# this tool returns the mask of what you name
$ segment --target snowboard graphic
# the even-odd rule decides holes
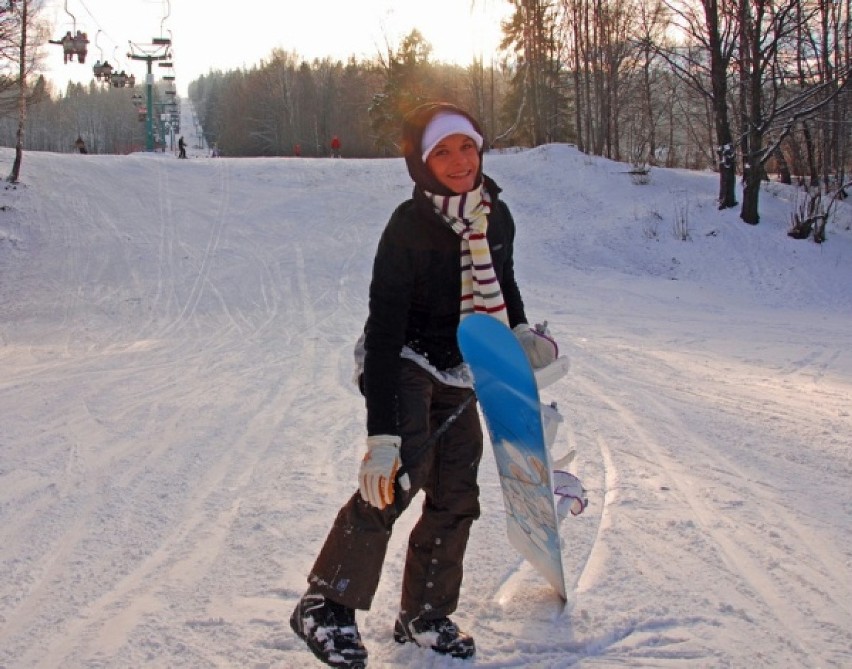
[[[545,440],[538,389],[533,371],[520,344],[511,330],[496,318],[474,313],[463,319],[458,330],[458,341],[465,361],[471,368],[476,392],[492,442],[502,487],[507,518],[507,531],[510,542],[548,582],[565,601],[567,596],[562,562],[550,456]]]

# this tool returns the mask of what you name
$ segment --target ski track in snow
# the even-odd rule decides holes
[[[363,438],[363,404],[351,380],[351,347],[363,324],[372,254],[388,214],[411,190],[402,161],[205,159],[186,161],[148,155],[123,157],[26,154],[25,185],[5,195],[14,207],[0,219],[0,278],[0,306],[8,319],[0,325],[0,590],[0,668],[248,667],[284,669],[314,665],[314,659],[289,629],[288,618],[337,507],[354,491]],[[572,225],[602,209],[594,185],[613,171],[612,163],[568,153],[538,151],[488,158],[519,223],[518,271],[531,319],[546,317],[572,363],[570,375],[542,392],[543,401],[556,400],[564,416],[554,456],[577,451],[571,468],[585,482],[591,503],[584,515],[563,520],[563,559],[571,597],[566,607],[507,543],[500,488],[488,446],[481,468],[482,517],[473,527],[457,621],[477,638],[477,659],[463,663],[390,641],[412,511],[398,521],[373,609],[358,616],[373,667],[562,669],[566,667],[842,667],[852,665],[852,605],[849,482],[852,384],[847,296],[820,312],[785,310],[775,303],[777,269],[752,228],[717,225],[745,287],[737,298],[703,290],[677,276],[718,270],[697,263],[698,245],[670,248],[659,242],[626,259],[623,276],[605,265],[619,249],[620,232],[589,240]],[[704,231],[702,190],[689,188],[693,175],[660,174],[692,199],[697,236]],[[613,225],[636,229],[657,205],[632,202]],[[566,194],[547,161],[569,160],[581,192]],[[840,235],[827,254],[852,248]],[[539,220],[539,237],[522,224]]]

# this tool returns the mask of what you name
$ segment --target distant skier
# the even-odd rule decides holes
[[[340,158],[341,156],[340,149],[341,151],[341,143],[339,138],[336,134],[332,139],[330,144],[331,148],[331,154],[333,158]]]
[[[74,143],[75,148],[77,149],[80,154],[87,154],[88,152],[84,141],[79,134],[78,137]]]
[[[187,158],[186,151],[186,144],[183,136],[180,136],[178,143],[179,153],[178,158],[185,159]]]

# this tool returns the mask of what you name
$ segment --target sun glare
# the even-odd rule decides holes
[[[208,0],[174,0],[166,17],[164,8],[167,3],[147,0],[123,0],[120,13],[114,0],[48,0],[47,17],[53,25],[53,31],[63,33],[74,25],[88,32],[90,61],[106,58],[121,67],[141,69],[126,58],[128,41],[145,42],[165,31],[173,41],[174,65],[179,90],[185,91],[186,84],[213,69],[227,71],[257,65],[277,47],[309,60],[325,57],[371,59],[397,49],[404,38],[416,27],[432,47],[432,60],[467,66],[477,57],[489,63],[501,39],[501,21],[508,17],[512,5],[502,0],[363,0],[356,3],[349,0],[326,0],[303,4],[295,14],[290,3],[270,3],[265,0],[242,0],[238,12],[209,12]],[[60,48],[47,49],[48,76],[63,87],[70,80],[87,83],[92,77],[91,65],[63,64]],[[136,71],[137,79],[145,73]]]
[[[501,39],[500,20],[508,17],[509,3],[480,0],[472,5],[468,0],[433,0],[429,3],[415,2],[404,2],[392,3],[393,8],[386,12],[386,24],[395,39],[391,40],[391,45],[396,48],[402,39],[415,27],[433,47],[432,60],[469,65],[475,57],[488,61],[495,52]]]

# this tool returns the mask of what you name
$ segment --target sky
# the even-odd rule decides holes
[[[174,669],[319,667],[287,622],[338,507],[354,492],[365,435],[363,401],[352,381],[354,344],[364,324],[371,264],[382,228],[412,187],[402,159],[210,158],[208,150],[190,146],[188,161],[167,153],[108,156],[25,152],[19,185],[0,190],[0,664],[5,669],[72,667]],[[852,204],[841,202],[822,246],[785,235],[800,191],[777,183],[762,184],[760,225],[745,225],[735,209],[718,212],[716,174],[652,168],[647,185],[632,184],[627,165],[581,154],[570,145],[547,146],[485,157],[485,171],[499,183],[516,222],[515,269],[530,320],[547,320],[570,371],[540,394],[564,416],[552,448],[555,461],[574,450],[570,468],[587,489],[589,508],[559,525],[569,601],[564,608],[552,588],[508,543],[500,485],[487,439],[479,477],[482,513],[472,530],[456,621],[477,640],[475,661],[453,661],[392,640],[407,536],[417,516],[418,499],[396,526],[373,608],[357,616],[373,669],[764,668],[852,667],[852,239]],[[2,148],[0,164],[9,170],[15,151]],[[180,109],[187,126],[192,112],[185,100]]]
[[[506,17],[511,5],[501,0],[432,0],[426,4],[420,0],[334,0],[322,2],[270,2],[266,0],[246,0],[236,3],[213,3],[217,9],[211,12],[209,0],[47,0],[44,14],[55,27],[56,39],[71,28],[81,29],[90,36],[90,62],[103,57],[140,77],[145,71],[145,63],[127,60],[128,41],[141,45],[150,44],[153,37],[172,37],[174,69],[179,92],[183,94],[189,82],[212,69],[228,70],[257,64],[277,47],[296,52],[302,57],[373,58],[378,52],[385,53],[387,43],[393,48],[415,27],[432,43],[434,59],[467,65],[474,56],[489,58],[500,41],[500,20]],[[89,63],[63,65],[60,46],[52,46],[48,56],[52,79],[63,87],[68,80],[87,81],[92,75]]]

